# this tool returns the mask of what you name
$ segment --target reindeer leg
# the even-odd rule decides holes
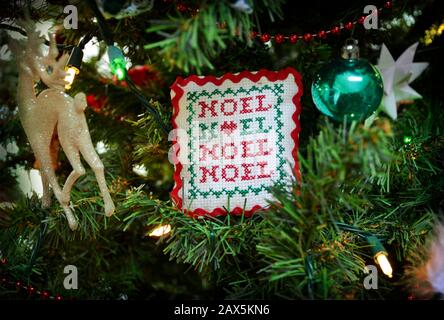
[[[40,172],[41,176],[43,189],[42,202],[42,207],[45,208],[49,208],[51,205],[51,197],[49,185],[49,182],[46,176],[42,170]]]
[[[70,229],[74,231],[77,227],[78,223],[76,219],[68,205],[68,203],[64,202],[62,198],[62,191],[59,185],[53,168],[49,151],[45,152],[37,149],[35,152],[36,156],[40,161],[43,174],[49,182],[53,189],[53,191],[58,201],[61,205],[65,213],[66,218],[67,218]]]
[[[70,200],[70,193],[73,186],[77,179],[81,176],[85,174],[85,170],[81,162],[79,152],[75,147],[71,146],[66,146],[62,141],[62,146],[69,161],[73,169],[73,170],[68,177],[63,187],[62,194],[62,198],[65,204],[69,204]]]
[[[114,213],[115,207],[106,184],[104,173],[104,167],[102,162],[98,156],[88,136],[87,138],[83,139],[81,144],[80,142],[80,151],[85,160],[93,170],[95,174],[104,202],[105,208],[105,212],[106,216],[110,216]]]

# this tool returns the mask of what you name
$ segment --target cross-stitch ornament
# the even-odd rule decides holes
[[[245,71],[238,74],[226,74],[218,78],[211,76],[191,76],[185,79],[178,78],[171,88],[172,103],[174,108],[173,124],[176,134],[176,140],[173,144],[175,163],[175,184],[171,196],[179,208],[194,216],[203,215],[215,216],[229,213],[250,215],[255,211],[266,207],[271,199],[270,188],[279,183],[288,184],[294,175],[299,179],[299,171],[297,162],[300,104],[302,89],[300,76],[292,67],[277,72],[264,70],[256,72]]]
[[[381,76],[375,67],[365,60],[359,58],[359,50],[356,39],[352,41],[348,41],[342,49],[342,58],[329,63],[323,67],[315,77],[312,86],[312,94],[313,100],[317,108],[324,114],[338,121],[348,120],[363,120],[369,117],[378,107],[381,101],[383,93],[383,84]]]
[[[40,53],[40,47],[44,41],[35,30],[35,25],[31,21],[20,22],[27,34],[27,41],[10,39],[9,46],[17,60],[19,73],[17,99],[20,120],[39,164],[43,188],[42,206],[50,207],[51,199],[49,187],[50,185],[58,201],[63,209],[71,229],[76,230],[78,223],[69,205],[71,188],[79,177],[85,173],[80,158],[80,153],[92,168],[96,176],[103,197],[105,208],[105,213],[108,217],[113,214],[115,208],[107,187],[104,175],[104,167],[93,146],[87,125],[84,110],[87,104],[85,94],[81,93],[76,94],[74,98],[65,93],[65,75],[64,68],[69,56],[63,55],[57,60],[59,53],[56,45],[54,36],[50,36],[50,45],[47,56]],[[53,134],[56,129],[61,146],[73,168],[62,189],[57,181],[50,149]],[[42,80],[49,88],[37,95],[35,89],[35,83]]]

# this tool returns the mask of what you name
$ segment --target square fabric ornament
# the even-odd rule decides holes
[[[297,162],[300,105],[300,97],[302,93],[301,77],[293,68],[287,68],[278,72],[263,70],[256,72],[245,71],[238,74],[226,74],[221,77],[205,76],[191,76],[185,79],[178,78],[171,88],[172,103],[174,108],[173,123],[175,138],[172,149],[175,166],[175,185],[171,195],[173,200],[179,208],[193,216],[208,215],[242,214],[243,210],[248,217],[255,211],[267,206],[267,200],[271,200],[270,187],[279,183],[288,183],[293,176],[299,177],[299,168]]]

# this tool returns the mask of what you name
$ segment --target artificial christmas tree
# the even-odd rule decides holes
[[[94,1],[70,1],[46,0],[19,6],[14,1],[8,2],[1,13],[0,90],[0,299],[151,299],[155,298],[340,299],[411,299],[441,296],[443,275],[442,229],[437,222],[442,218],[444,185],[442,177],[444,148],[441,76],[443,41],[438,1],[415,1],[375,2],[375,13],[363,12],[367,2],[313,1],[295,9],[293,2],[260,0],[248,1]],[[79,97],[96,152],[103,163],[109,196],[103,199],[90,168],[73,185],[69,205],[53,201],[49,208],[41,205],[41,180],[32,178],[35,159],[16,111],[21,105],[20,95],[16,95],[19,74],[31,77],[13,43],[32,40],[57,61],[65,61],[66,81],[57,84],[71,97]],[[369,61],[366,66],[378,65],[384,84],[373,82],[371,87],[382,89],[367,97],[373,104],[352,121],[334,121],[319,112],[309,90],[323,66],[333,62],[350,37],[359,41],[360,55]],[[220,149],[219,170],[192,163],[200,187],[189,189],[188,176],[178,170],[179,161],[214,156],[210,145],[198,144],[193,154],[180,154],[186,151],[177,129],[191,130],[193,125],[217,136],[246,133],[232,143],[242,143],[249,134],[276,134],[282,143],[271,144],[257,143],[236,152],[254,155],[254,167],[223,162],[235,154],[233,144]],[[334,104],[345,91],[357,111],[366,92],[349,90],[341,84],[358,85],[359,76],[343,79],[330,68],[331,82],[319,83],[316,93]],[[389,49],[396,57],[417,41],[415,61],[430,62],[416,69],[412,54],[408,64],[386,63]],[[63,182],[72,173],[69,156],[59,152],[54,170]],[[224,193],[237,197],[234,201],[205,200],[193,206],[193,194],[216,194],[226,186]],[[46,157],[51,159],[50,140],[56,134],[78,144],[79,139],[59,125],[56,132],[48,128]],[[414,88],[422,94],[406,104],[399,94],[416,78]],[[273,176],[264,168],[268,150],[278,159],[276,169],[283,174]],[[76,6],[77,28],[72,28],[64,8],[68,4]],[[262,193],[256,193],[252,175],[269,179]],[[53,84],[31,79],[37,97]],[[76,213],[78,228],[73,232],[66,222],[66,210]],[[59,78],[59,65],[41,67],[44,76]],[[378,272],[378,290],[366,283],[369,270]],[[58,57],[48,34],[57,33],[57,49],[66,56]],[[378,20],[377,28],[366,28],[367,14]],[[33,29],[17,22],[26,17],[37,26]],[[275,95],[263,88],[282,85]],[[203,205],[207,208],[198,215],[189,213]],[[73,275],[64,272],[75,268],[77,277],[75,288]],[[109,217],[111,198],[115,205],[115,214]],[[44,60],[27,58],[30,66]],[[185,104],[196,96],[201,100]],[[222,214],[207,214],[216,209]],[[205,178],[212,184],[203,186]]]

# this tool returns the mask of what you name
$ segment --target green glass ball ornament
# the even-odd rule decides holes
[[[352,40],[352,42],[348,41],[342,49],[342,58],[327,64],[323,66],[313,81],[311,90],[314,103],[319,110],[324,114],[338,121],[344,121],[363,120],[369,117],[380,105],[383,94],[383,81],[379,72],[374,66],[364,59],[359,59],[359,48],[356,40]]]

